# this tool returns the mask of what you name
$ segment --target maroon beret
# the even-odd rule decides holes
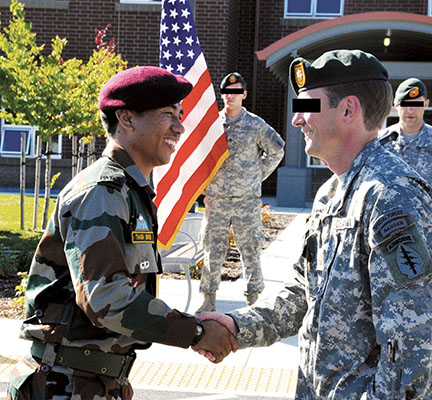
[[[98,105],[99,109],[103,111],[121,109],[129,109],[137,111],[164,107],[175,104],[185,98],[192,91],[192,84],[182,76],[173,74],[166,70],[158,67],[150,66],[139,66],[124,70],[112,77],[103,87],[100,92]]]

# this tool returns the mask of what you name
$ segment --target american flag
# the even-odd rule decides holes
[[[215,175],[217,171],[229,154],[222,123],[219,117],[215,94],[204,56],[201,50],[192,13],[188,0],[163,0],[160,31],[160,66],[175,74],[182,75],[192,83],[194,87],[192,91],[181,103],[184,113],[182,122],[185,128],[185,133],[181,135],[180,141],[173,155],[169,164],[155,168],[153,172],[153,181],[156,191],[155,203],[158,208],[158,215],[159,233],[158,237],[159,247],[169,249],[175,238],[189,209]]]

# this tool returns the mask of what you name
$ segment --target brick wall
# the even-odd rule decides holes
[[[244,103],[247,108],[261,116],[284,137],[284,127],[289,121],[284,121],[286,104],[285,95],[286,89],[266,67],[264,62],[256,62],[256,85],[253,87],[254,45],[255,28],[258,28],[259,37],[257,49],[260,50],[283,37],[309,25],[321,21],[314,19],[301,19],[289,20],[283,19],[284,0],[260,0],[259,25],[255,26],[256,0],[196,0],[196,21],[199,37],[216,90],[222,78],[229,72],[236,70],[243,74],[248,83],[248,97]],[[57,35],[68,38],[68,43],[65,49],[65,58],[76,57],[87,60],[94,48],[94,28],[103,29],[108,23],[112,26],[108,33],[108,39],[113,37],[117,40],[118,50],[131,66],[139,64],[158,64],[160,8],[154,5],[150,7],[136,6],[119,6],[118,0],[65,0],[58,3],[69,6],[59,8],[41,8],[42,1],[34,0],[27,0],[26,15],[33,25],[33,31],[37,33],[39,43],[45,43],[49,49],[51,39]],[[399,11],[423,14],[427,13],[427,0],[400,0],[396,1],[384,0],[345,0],[345,15],[368,11]],[[263,190],[265,194],[275,194],[276,184],[275,173],[264,183]],[[0,0],[1,23],[3,27],[7,25],[10,15],[5,0]],[[70,140],[66,138],[63,143],[64,157],[70,157],[71,151]],[[98,142],[99,152],[104,146],[104,139]],[[256,107],[252,110],[252,100],[255,95]],[[222,105],[217,90],[217,96],[220,106]],[[44,4],[52,3],[55,7],[56,2],[52,1]]]
[[[357,13],[367,12],[382,11],[394,11],[412,13],[427,15],[428,0],[400,0],[396,1],[384,0],[365,0],[361,1],[355,0],[345,0],[344,7],[345,16],[346,15]]]

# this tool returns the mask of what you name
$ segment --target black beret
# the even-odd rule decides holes
[[[238,83],[241,83],[243,87],[246,87],[246,82],[242,75],[237,72],[233,72],[225,76],[222,80],[220,85],[220,89],[223,89],[230,85]]]
[[[372,80],[388,81],[388,72],[374,55],[358,50],[335,50],[324,53],[312,63],[301,57],[294,59],[290,66],[290,81],[293,89],[296,94],[306,90],[345,83]]]
[[[416,78],[411,78],[402,82],[398,87],[395,94],[394,103],[395,105],[399,105],[402,101],[406,100],[415,99],[423,96],[427,97],[427,89],[424,83],[420,80]]]
[[[120,72],[112,77],[103,87],[100,92],[98,105],[99,109],[103,111],[121,109],[129,109],[139,111],[150,109],[165,107],[177,103],[187,96],[192,91],[192,84],[182,76],[173,74],[166,70],[158,67],[150,66],[138,66]]]

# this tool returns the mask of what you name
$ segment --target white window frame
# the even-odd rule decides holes
[[[314,157],[307,155],[307,167],[310,168],[324,169],[328,169],[328,167],[327,165],[323,163],[323,161],[315,157]],[[319,162],[319,164],[315,164],[314,162]]]
[[[5,157],[9,157],[13,158],[16,157],[20,157],[21,153],[21,146],[17,151],[3,150],[5,139],[5,131],[15,131],[20,132],[24,131],[28,132],[28,140],[26,146],[25,155],[26,153],[26,158],[34,157],[35,149],[35,131],[34,127],[26,125],[16,125],[2,124],[1,129],[0,156]]]
[[[4,151],[3,149],[5,137],[4,131],[16,131],[20,132],[24,130],[29,132],[29,140],[26,146],[26,158],[36,158],[36,139],[38,130],[36,126],[23,125],[19,125],[5,124],[2,119],[1,129],[0,152],[0,157],[16,158],[20,157],[21,153],[21,148],[17,151]],[[52,154],[50,158],[58,160],[62,158],[62,135],[58,135],[58,145],[57,154]],[[42,158],[46,158],[43,155]]]
[[[316,19],[323,18],[327,19],[328,18],[334,18],[339,17],[344,15],[344,0],[340,0],[340,13],[316,13],[317,4],[317,0],[309,0],[311,3],[311,13],[288,13],[288,2],[291,0],[284,0],[284,18],[288,19],[297,18],[312,18]],[[302,0],[305,1],[307,0]]]
[[[58,138],[58,148],[56,154],[51,154],[51,159],[56,160],[58,160],[62,158],[62,135],[57,135],[52,137],[52,140],[56,138]],[[44,159],[47,157],[42,154],[42,158]],[[42,142],[42,148],[44,148],[44,143],[46,142]],[[38,130],[36,127],[35,131],[37,132]],[[43,153],[43,150],[42,151]],[[36,154],[35,155],[36,157]]]
[[[428,16],[432,16],[432,0],[428,0]]]

